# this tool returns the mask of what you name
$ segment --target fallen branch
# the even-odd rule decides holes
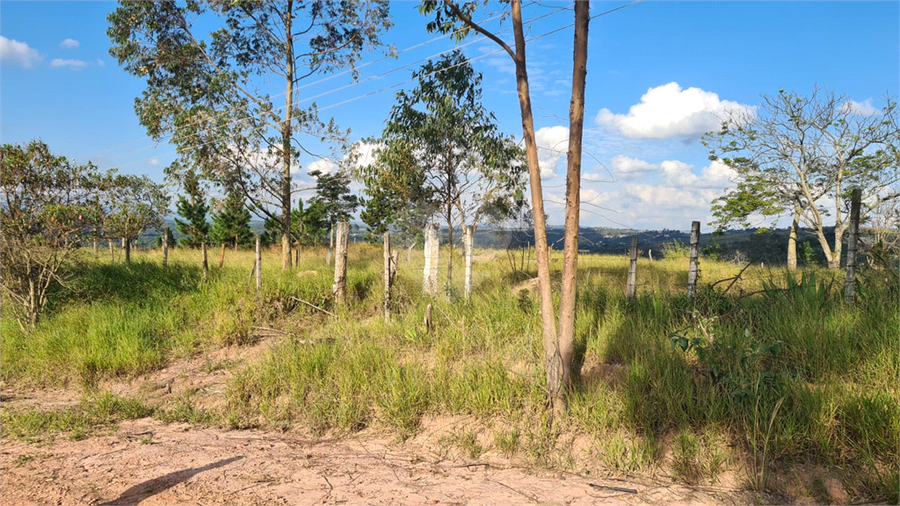
[[[337,315],[331,312],[313,304],[304,300],[291,296],[290,298],[295,301],[300,302],[320,311],[329,315],[333,317],[337,317]]]
[[[725,295],[737,281],[741,279],[742,275],[753,263],[749,263],[743,267],[739,273],[735,277],[727,278],[717,281],[710,286],[714,287],[720,283],[727,281],[731,281],[731,282],[721,295]]]
[[[636,494],[638,493],[638,490],[634,489],[619,487],[600,485],[589,483],[588,485],[593,488],[598,489],[618,492],[622,492]]]

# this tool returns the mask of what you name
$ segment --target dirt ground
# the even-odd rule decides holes
[[[382,430],[368,429],[348,437],[322,438],[296,431],[228,430],[162,422],[151,418],[127,421],[77,441],[61,436],[32,443],[5,437],[0,441],[0,505],[140,504],[144,505],[281,504],[499,505],[512,504],[556,505],[743,504],[771,501],[739,491],[737,487],[689,487],[663,476],[609,476],[598,470],[583,469],[579,475],[532,468],[521,461],[490,452],[469,460],[450,451],[437,439],[443,428],[461,423],[461,419],[429,420],[417,436],[400,443]],[[145,378],[99,386],[122,395],[138,395],[156,404],[188,391],[211,406],[221,399],[229,368],[216,365],[231,364],[266,350],[265,341],[253,349],[223,349],[195,359],[178,362]],[[22,390],[2,387],[2,409],[55,408],[77,404],[82,392],[53,389]],[[636,493],[594,487],[590,484],[633,489]]]

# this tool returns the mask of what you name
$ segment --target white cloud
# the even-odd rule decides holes
[[[156,158],[151,158],[148,162],[149,165],[155,167],[159,166],[160,165],[160,161]]]
[[[101,59],[97,59],[96,62],[96,64],[100,67],[105,67],[105,61]]]
[[[65,67],[69,68],[73,70],[77,70],[85,67],[86,63],[82,60],[68,59],[54,59],[50,62],[50,66],[56,68]]]
[[[306,167],[306,172],[309,173],[313,171],[317,170],[325,174],[329,174],[333,172],[336,167],[335,163],[327,159],[320,159],[309,163]]]
[[[598,124],[610,130],[631,138],[648,138],[661,139],[679,137],[699,136],[718,127],[720,123],[719,116],[728,111],[745,112],[751,114],[755,111],[752,107],[725,100],[720,100],[718,94],[693,87],[683,90],[675,81],[649,90],[641,98],[640,103],[631,106],[627,114],[616,114],[605,108],[601,109],[595,119]]]
[[[862,116],[872,116],[880,111],[872,105],[872,99],[870,98],[862,102],[858,102],[851,100],[844,104],[845,111]]]
[[[30,47],[25,43],[10,39],[0,35],[0,62],[8,62],[26,68],[32,68],[38,65],[43,59],[37,50]]]
[[[616,155],[611,161],[612,170],[624,174],[632,174],[646,172],[650,172],[658,170],[658,166],[654,165],[642,160],[636,159],[623,155]]]
[[[60,47],[63,48],[67,49],[71,49],[80,47],[80,45],[79,41],[69,38],[67,38],[60,43]]]
[[[564,156],[567,152],[568,147],[569,129],[563,126],[542,127],[535,132],[535,138],[538,149],[538,155],[542,178],[551,178],[556,176],[556,168],[558,163]]]
[[[352,168],[358,168],[370,165],[376,161],[375,152],[382,146],[376,143],[368,143],[360,141],[354,144],[348,154],[344,156],[342,162],[347,163],[351,157],[355,157],[352,164]]]

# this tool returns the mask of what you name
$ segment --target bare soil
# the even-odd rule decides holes
[[[464,457],[443,444],[440,435],[473,420],[461,417],[424,420],[422,430],[414,437],[399,443],[394,435],[377,428],[338,437],[316,436],[297,428],[286,432],[274,430],[227,430],[177,423],[167,424],[151,418],[126,421],[76,442],[62,435],[31,443],[4,436],[0,441],[0,505],[140,504],[145,505],[279,504],[302,505],[325,504],[457,505],[494,504],[576,505],[737,504],[782,502],[741,491],[737,484],[722,480],[715,486],[687,486],[659,473],[654,476],[611,476],[601,469],[584,468],[577,474],[530,467],[522,458],[507,458],[492,450],[474,459]],[[264,341],[253,347],[218,349],[201,357],[177,362],[144,378],[100,384],[99,389],[141,398],[160,406],[187,392],[208,408],[222,402],[229,366],[265,351],[272,342]],[[2,387],[2,409],[52,409],[76,405],[83,394],[79,389],[32,389]],[[592,485],[633,489],[635,493],[592,487]]]

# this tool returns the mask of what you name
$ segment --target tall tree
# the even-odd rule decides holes
[[[411,243],[421,239],[424,228],[436,211],[438,204],[433,197],[433,191],[426,183],[426,175],[424,171],[418,170],[415,158],[412,154],[412,143],[397,141],[388,146],[382,146],[372,163],[358,171],[357,175],[364,187],[364,192],[368,198],[361,202],[363,209],[360,214],[360,219],[368,226],[370,238],[381,238],[386,231],[397,232],[402,240]]]
[[[296,187],[291,175],[298,153],[310,151],[295,135],[304,134],[341,143],[345,136],[333,122],[320,121],[315,104],[301,109],[298,83],[307,78],[339,68],[355,66],[362,52],[380,45],[380,32],[390,26],[387,0],[237,1],[189,0],[183,3],[120,0],[119,8],[109,16],[108,34],[113,44],[110,52],[128,72],[147,80],[147,87],[136,103],[137,114],[150,135],[157,139],[170,133],[185,163],[170,168],[195,165],[204,169],[204,176],[216,182],[236,181],[252,204],[252,209],[266,219],[280,219],[283,269],[291,267],[291,199]],[[202,17],[203,25],[215,28],[205,35],[194,24]],[[285,84],[279,93],[270,85],[278,80]],[[284,97],[281,108],[272,99]]]
[[[0,286],[11,302],[13,313],[21,327],[33,327],[47,304],[53,286],[63,281],[61,269],[77,250],[82,239],[94,236],[103,218],[102,209],[97,205],[100,188],[100,174],[92,164],[76,164],[61,156],[51,153],[48,146],[40,141],[32,141],[24,145],[3,144],[0,148],[0,261],[2,268],[0,275]]]
[[[405,169],[423,174],[422,184],[428,189],[429,204],[436,204],[437,213],[447,225],[452,258],[453,226],[477,225],[490,205],[497,207],[496,200],[510,200],[524,182],[521,176],[524,170],[523,153],[512,138],[499,132],[494,115],[486,110],[481,103],[481,75],[475,72],[461,51],[455,51],[436,61],[429,61],[412,74],[419,82],[411,92],[399,91],[381,138],[377,142],[387,158],[381,165],[392,166],[395,172]],[[397,164],[392,161],[399,154],[412,157],[413,163]],[[377,165],[364,170],[368,178],[380,172]],[[452,262],[448,262],[448,283],[452,281]],[[414,176],[401,176],[400,180],[417,182]]]
[[[104,176],[104,201],[105,213],[103,230],[108,238],[121,238],[124,243],[126,262],[130,262],[131,245],[145,231],[151,229],[160,229],[164,223],[164,218],[168,213],[169,198],[163,185],[155,183],[145,176],[125,175],[118,174],[113,168]]]
[[[472,15],[480,3],[473,1],[460,4],[452,0],[421,0],[420,12],[434,17],[428,24],[428,30],[452,34],[458,40],[462,40],[474,31],[486,37],[498,45],[510,56],[516,67],[516,83],[520,106],[533,209],[536,259],[541,300],[542,330],[545,354],[545,370],[547,378],[547,390],[555,411],[563,411],[566,405],[565,388],[572,375],[573,364],[566,349],[573,338],[574,325],[569,325],[569,320],[574,321],[574,292],[566,297],[567,301],[560,309],[560,320],[564,325],[564,334],[557,334],[555,315],[549,269],[549,252],[546,233],[546,222],[527,68],[526,46],[520,0],[509,1],[514,41],[514,47],[473,20]],[[580,124],[583,118],[583,96],[587,42],[587,28],[590,17],[588,3],[576,1],[572,103],[570,110],[570,129],[569,162],[567,171],[565,248],[568,253],[574,245],[574,254],[566,255],[563,277],[574,280],[577,268],[577,233],[578,218],[570,219],[569,212],[579,213],[580,179],[572,180],[573,174],[580,174]],[[574,135],[572,128],[577,129],[577,143]],[[565,289],[574,289],[574,282]]]
[[[329,247],[333,249],[334,231],[336,224],[347,219],[355,212],[359,205],[359,198],[351,192],[349,187],[351,180],[349,175],[342,171],[331,173],[324,173],[319,170],[309,171],[309,175],[316,179],[315,194],[310,201],[311,205],[320,207],[324,211],[329,231]]]
[[[858,110],[847,96],[816,87],[809,97],[782,90],[775,96],[764,95],[757,111],[729,111],[723,119],[721,130],[707,135],[703,141],[711,147],[710,159],[719,159],[735,172],[736,188],[729,190],[713,204],[720,227],[736,222],[745,223],[755,215],[779,217],[790,212],[793,218],[788,260],[789,265],[796,264],[796,228],[802,223],[813,230],[831,269],[840,267],[843,237],[849,225],[845,217],[849,194],[855,186],[863,190],[865,203],[863,215],[883,201],[898,199],[899,195],[889,188],[900,179],[900,133],[897,102],[888,96],[881,111],[870,114]],[[834,240],[830,245],[826,235],[826,227],[832,219],[834,224]]]
[[[199,179],[194,171],[187,171],[184,178],[184,189],[185,195],[180,195],[176,204],[177,214],[182,217],[185,221],[175,218],[175,222],[178,232],[186,236],[182,241],[182,245],[194,248],[200,247],[208,238],[210,228],[207,219],[207,214],[209,210],[205,195],[201,187]]]
[[[236,190],[232,190],[223,201],[219,202],[217,206],[217,212],[212,215],[212,226],[210,234],[211,240],[224,246],[228,245],[233,246],[236,251],[239,246],[250,246],[253,242],[254,234],[250,227],[251,215],[245,204],[244,194]]]
[[[295,241],[301,246],[317,246],[323,244],[326,236],[329,232],[329,221],[327,209],[322,202],[312,201],[305,206],[301,198],[298,202],[297,207],[293,210],[294,216],[292,220],[293,233]]]

